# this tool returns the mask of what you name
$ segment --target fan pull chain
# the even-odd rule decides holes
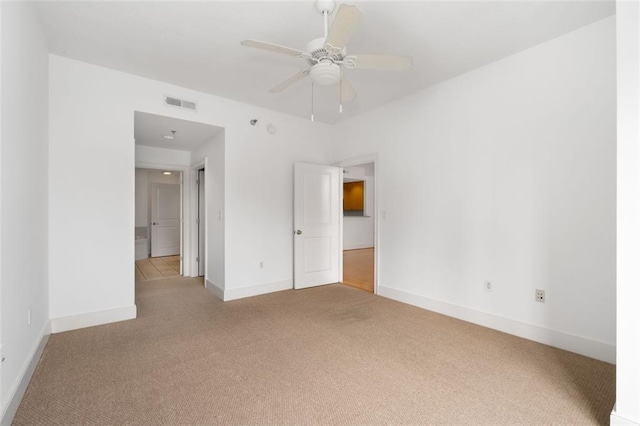
[[[314,84],[312,80],[311,89],[311,122],[314,122]]]
[[[340,70],[340,77],[339,86],[340,84],[339,91],[339,98],[340,96],[339,103],[339,113],[341,113],[343,112],[342,99],[343,99],[342,94],[342,84],[343,72],[341,67]]]

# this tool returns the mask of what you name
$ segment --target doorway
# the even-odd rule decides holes
[[[377,171],[376,167],[377,155],[372,155],[367,157],[339,162],[334,166],[300,163],[294,163],[294,289],[339,282],[377,294],[377,264],[378,260],[376,188]],[[344,198],[344,192],[353,191],[362,193],[360,202]],[[334,235],[334,225],[338,226]]]
[[[170,172],[180,179],[180,222],[179,226],[180,242],[179,247],[180,275],[192,277],[204,276],[203,283],[208,288],[224,289],[224,273],[225,251],[224,226],[225,172],[225,133],[224,128],[205,123],[138,111],[134,111],[135,168]],[[146,221],[149,244],[148,259],[156,259],[151,251],[153,224]],[[136,217],[137,228],[140,218]],[[198,173],[204,169],[206,174]],[[175,190],[172,195],[175,199]],[[166,252],[161,256],[167,256]]]
[[[181,258],[183,237],[182,232],[182,172],[173,170],[142,168],[135,169],[135,275],[136,281],[145,281],[173,277],[182,275]]]
[[[343,284],[373,293],[375,293],[375,162],[371,161],[365,163],[343,166]]]

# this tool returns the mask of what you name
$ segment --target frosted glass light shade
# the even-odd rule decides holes
[[[340,80],[340,68],[338,65],[331,62],[321,62],[311,67],[309,74],[313,82],[320,85],[327,86],[335,84]]]

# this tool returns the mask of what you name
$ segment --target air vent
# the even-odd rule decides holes
[[[198,110],[197,109],[197,106],[195,102],[188,101],[168,96],[165,96],[165,103],[168,105],[174,106],[187,109],[194,111]]]
[[[190,109],[195,111],[196,109],[196,104],[193,102],[186,101],[182,101],[182,107],[185,108]]]

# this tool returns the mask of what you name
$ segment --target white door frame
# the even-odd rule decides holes
[[[201,168],[196,171],[197,175],[197,209],[197,215],[198,219],[197,224],[197,244],[198,242],[197,257],[198,261],[197,266],[198,276],[205,276],[206,260],[206,210],[206,203],[205,168]]]
[[[184,183],[190,181],[191,172],[191,168],[165,164],[151,163],[136,162],[134,170],[138,168],[177,172],[181,172],[181,180],[180,184],[181,192],[180,200],[181,204],[180,208],[181,218],[180,254],[181,258],[180,267],[180,274],[184,276],[191,276],[191,258],[195,259],[191,252],[190,247],[191,240],[189,230],[189,224],[183,219],[189,216],[189,197],[191,191],[185,190]],[[135,208],[133,213],[135,216]]]
[[[379,210],[379,177],[378,166],[378,153],[374,153],[368,155],[350,158],[339,161],[332,165],[343,168],[372,163],[374,164],[374,294],[378,294],[379,260],[380,247],[379,238],[379,223],[380,219]],[[341,221],[340,232],[340,237],[343,241],[343,221]],[[341,281],[343,278],[343,266],[341,263]]]
[[[199,248],[198,247],[198,226],[196,226],[196,221],[198,217],[198,189],[197,184],[198,174],[198,170],[204,168],[206,174],[207,166],[207,159],[205,156],[204,160],[190,167],[190,176],[187,182],[189,182],[189,188],[187,192],[192,193],[190,215],[186,216],[190,219],[188,221],[191,226],[190,241],[191,252],[194,254],[190,257],[190,276],[195,277],[199,276],[198,265],[196,259]],[[205,284],[208,277],[207,264],[208,263],[205,258],[200,260],[204,262],[205,270]],[[207,207],[205,202],[205,230],[209,229],[207,221]],[[207,251],[208,236],[205,232],[205,255]],[[206,192],[205,193],[205,201],[207,196]],[[205,192],[207,190],[206,185],[205,187]]]

